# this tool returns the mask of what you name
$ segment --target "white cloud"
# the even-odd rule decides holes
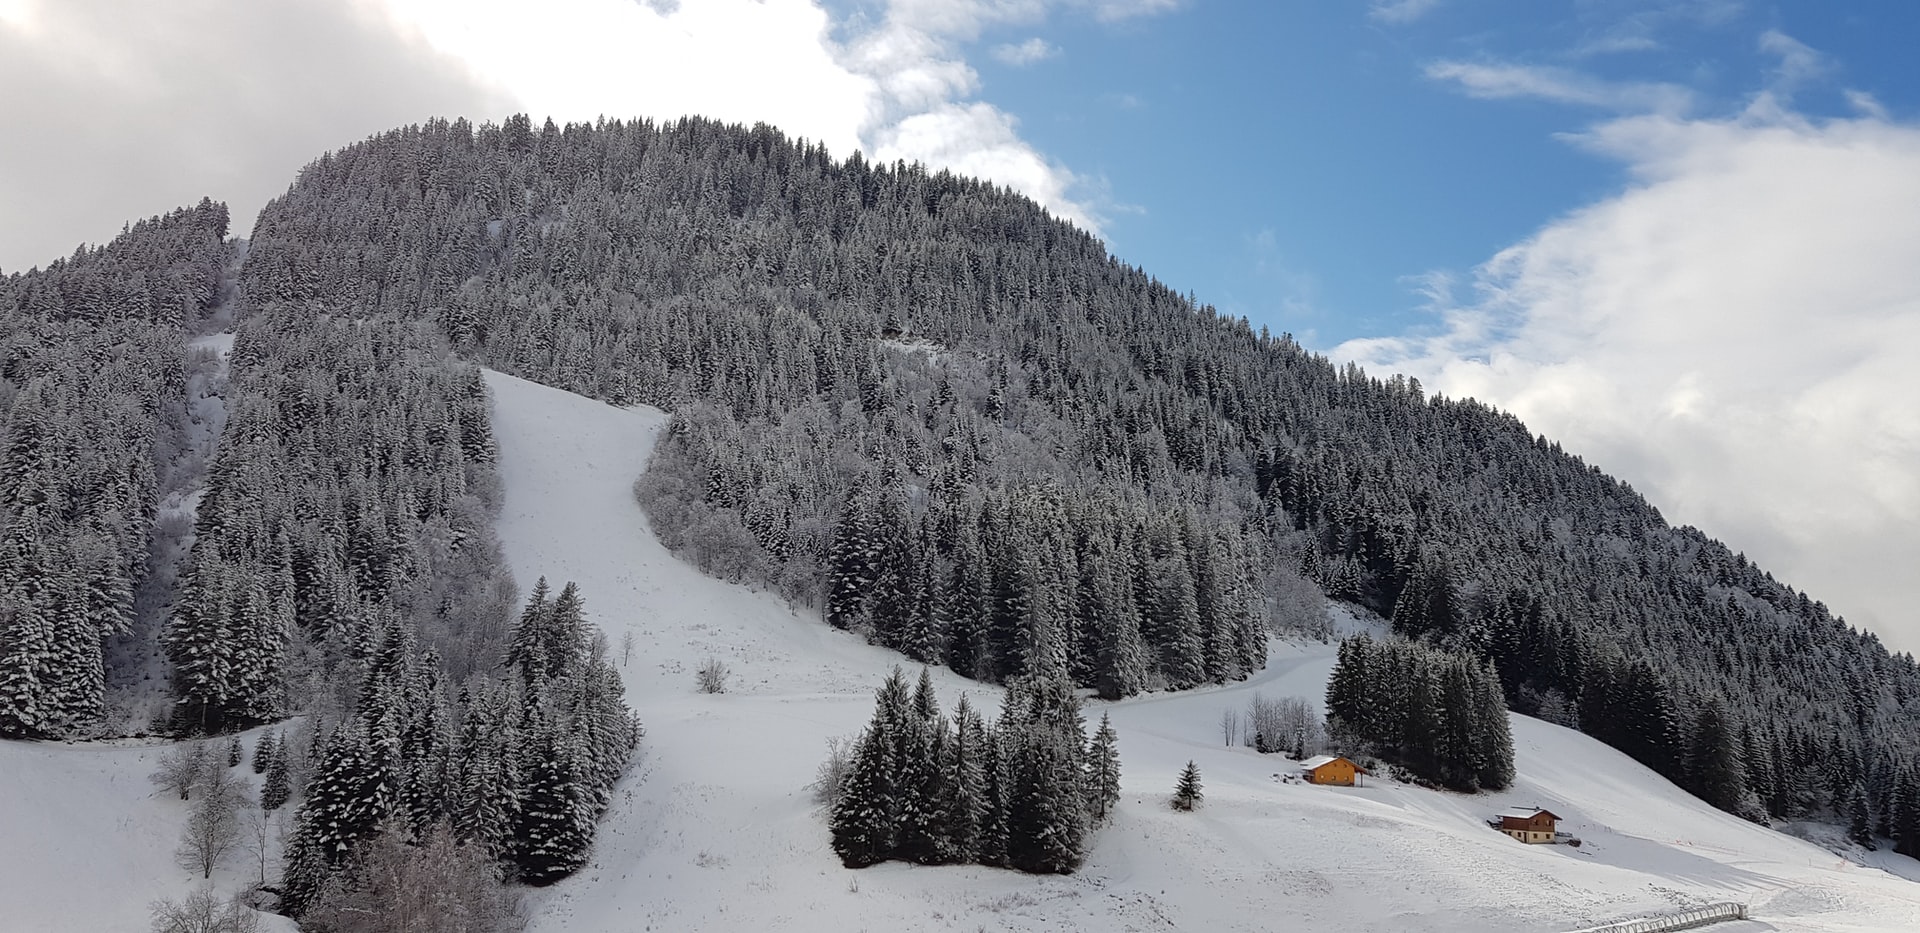
[[[1012,117],[975,98],[980,83],[965,54],[987,29],[1039,24],[1055,13],[1117,21],[1176,8],[1173,0],[887,0],[877,20],[832,21],[819,0],[361,0],[335,4],[205,0],[159,5],[100,0],[0,0],[0,89],[0,121],[7,139],[62,139],[62,146],[0,146],[0,264],[14,270],[66,255],[81,241],[105,241],[127,221],[210,196],[228,201],[243,235],[265,200],[283,190],[299,167],[323,152],[386,129],[438,115],[495,121],[516,110],[561,121],[700,114],[743,123],[766,122],[823,144],[841,157],[858,149],[984,175],[1097,232],[1101,209],[1114,210],[1098,186],[1051,161],[1019,137]]]
[[[1555,67],[1441,61],[1428,65],[1425,72],[1430,79],[1455,83],[1471,96],[1492,99],[1529,98],[1629,112],[1683,113],[1693,105],[1693,93],[1680,85],[1652,82],[1609,82],[1578,72]]]
[[[900,158],[950,168],[957,173],[986,178],[1023,193],[1090,228],[1097,230],[1102,217],[1094,208],[1075,199],[1072,190],[1080,181],[1073,173],[1049,161],[1018,136],[1016,120],[988,104],[976,102],[963,104],[956,103],[912,115],[878,132],[872,155],[877,161],[890,162]]]
[[[1778,93],[1788,93],[1806,81],[1824,74],[1828,67],[1824,56],[1812,48],[1777,30],[1769,30],[1760,37],[1759,50],[1778,56],[1780,61],[1774,72],[1774,90]]]
[[[265,200],[284,191],[300,167],[324,152],[372,134],[439,114],[505,115],[512,102],[467,79],[462,66],[408,42],[356,4],[211,2],[128,4],[114,0],[0,0],[0,168],[0,267],[17,272],[69,254],[82,242],[104,243],[127,222],[210,197],[230,202],[236,232],[245,233]]]
[[[1875,117],[1814,122],[1788,112],[1712,120],[1646,115],[1611,120],[1578,137],[1581,144],[1628,164],[1635,182],[1626,191],[1551,223],[1474,271],[1464,302],[1449,285],[1427,291],[1441,324],[1430,336],[1349,342],[1334,352],[1384,372],[1407,371],[1441,392],[1495,403],[1647,494],[1672,521],[1698,525],[1901,649],[1920,650],[1913,570],[1920,562],[1920,414],[1907,391],[1920,363],[1920,176],[1920,128]]]
[[[1409,23],[1418,20],[1439,5],[1440,0],[1374,0],[1369,9],[1369,17],[1377,21],[1396,25]]]
[[[1026,194],[1056,213],[1097,232],[1100,215],[1082,178],[1046,158],[1018,136],[1012,116],[974,98],[980,81],[962,51],[988,28],[1040,23],[1056,8],[1074,9],[1108,20],[1155,13],[1175,6],[1167,0],[888,0],[877,21],[852,21],[840,36],[817,0],[691,0],[674,5],[640,5],[627,0],[380,0],[400,23],[517,99],[530,111],[578,120],[598,116],[702,114],[742,122],[763,121],[825,143],[839,156],[859,148],[877,159],[917,161],[984,177]],[[1053,49],[1036,37],[1014,48],[1030,62]]]
[[[1002,44],[994,47],[993,54],[997,59],[1011,66],[1021,67],[1054,57],[1059,53],[1059,49],[1039,37],[1032,37],[1022,42]]]
[[[1873,94],[1855,89],[1846,89],[1843,93],[1850,106],[1862,116],[1882,121],[1890,119],[1888,111]]]
[[[1091,10],[1097,19],[1104,22],[1114,22],[1130,19],[1158,15],[1178,10],[1185,4],[1187,0],[1068,0],[1070,5]]]
[[[861,133],[872,116],[876,77],[849,69],[837,56],[828,38],[830,19],[812,0],[691,0],[670,7],[615,0],[372,0],[401,29],[466,66],[475,79],[492,86],[538,118],[549,115],[559,121],[642,116],[666,119],[695,114],[740,122],[768,122],[824,143],[840,156],[860,146]],[[933,82],[948,93],[950,78],[909,74],[897,80]]]

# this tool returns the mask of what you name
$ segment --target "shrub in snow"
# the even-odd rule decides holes
[[[848,738],[836,736],[827,738],[828,756],[818,765],[815,781],[808,786],[815,802],[831,808],[839,803],[847,776],[850,772],[853,744]]]
[[[196,890],[179,902],[160,900],[151,905],[152,933],[256,933],[260,928],[259,915],[237,900],[220,900],[209,887]]]
[[[709,658],[698,671],[696,677],[699,692],[707,694],[719,694],[725,692],[729,669],[717,659]]]

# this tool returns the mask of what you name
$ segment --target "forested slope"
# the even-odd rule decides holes
[[[1842,813],[1920,845],[1913,763],[1920,670],[1717,542],[1670,525],[1633,491],[1484,404],[1425,397],[1416,382],[1374,379],[1194,304],[1024,199],[975,180],[830,156],[772,131],[696,120],[537,127],[518,116],[497,127],[432,121],[324,155],[262,213],[246,265],[229,429],[208,481],[196,549],[167,637],[186,720],[211,729],[265,720],[313,696],[339,662],[363,665],[397,619],[455,679],[506,637],[508,606],[490,541],[485,416],[472,370],[447,352],[613,402],[648,401],[676,412],[643,495],[670,544],[714,574],[767,585],[884,645],[991,681],[1055,669],[1109,696],[1239,678],[1261,663],[1264,627],[1301,621],[1311,586],[1390,612],[1401,632],[1490,657],[1514,708],[1581,726],[1725,807],[1755,816]],[[211,309],[227,250],[224,207],[206,204],[135,226],[112,245],[0,283],[0,424],[4,424],[0,729],[11,735],[68,735],[100,721],[105,639],[131,625],[131,591],[148,571],[156,472],[180,446],[185,338]]]
[[[42,270],[0,277],[0,737],[50,736],[92,732],[108,717],[108,682],[115,668],[139,664],[142,646],[127,646],[121,658],[109,650],[114,639],[140,629],[150,636],[158,620],[135,618],[135,592],[149,572],[157,506],[164,485],[177,488],[181,478],[167,476],[186,445],[187,337],[214,306],[230,248],[226,207],[206,200],[197,206],[138,222],[105,247],[85,247]]]
[[[480,884],[493,885],[497,867],[533,883],[558,879],[585,861],[595,825],[640,736],[575,586],[552,598],[543,585],[514,621],[518,597],[492,533],[499,497],[486,390],[476,365],[456,359],[434,324],[340,300],[327,308],[232,296],[226,207],[206,202],[134,226],[108,245],[0,282],[0,702],[0,738],[80,737],[150,729],[183,735],[229,732],[302,714],[282,746],[299,810],[288,835],[283,910],[348,910],[368,886],[350,855],[399,826],[405,839],[425,841],[443,823],[454,838],[480,843]],[[231,326],[230,374],[220,384],[225,430],[212,440],[190,438],[190,338]],[[159,654],[167,660],[172,704],[152,722],[109,707],[108,676]],[[136,619],[134,591],[165,562],[154,619]],[[162,493],[191,531],[157,536]],[[175,581],[168,548],[188,548]]]
[[[437,322],[457,347],[496,368],[617,402],[646,401],[678,412],[645,495],[672,543],[715,574],[768,584],[884,644],[991,680],[1056,666],[1108,695],[1236,678],[1259,663],[1261,621],[1284,615],[1294,567],[1329,590],[1391,613],[1402,632],[1474,649],[1496,661],[1515,708],[1578,724],[1731,809],[1787,816],[1844,807],[1857,790],[1885,830],[1910,791],[1920,671],[1719,543],[1666,522],[1639,494],[1481,403],[1425,397],[1416,382],[1374,379],[1191,302],[1026,200],[986,184],[912,166],[843,161],[772,131],[694,120],[538,127],[518,116],[500,126],[437,122],[388,133],[323,157],[262,214],[244,280],[250,294],[300,306],[354,305]]]

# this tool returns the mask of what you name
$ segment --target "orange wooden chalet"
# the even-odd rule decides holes
[[[1495,828],[1520,841],[1531,844],[1550,844],[1556,841],[1556,823],[1560,818],[1550,811],[1535,807],[1506,810],[1500,813],[1489,823]]]
[[[1357,776],[1369,773],[1363,768],[1343,757],[1323,755],[1304,760],[1300,764],[1302,776],[1310,783],[1326,785],[1353,786],[1357,783]]]

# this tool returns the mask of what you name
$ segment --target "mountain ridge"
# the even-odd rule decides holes
[[[516,116],[499,125],[431,120],[325,154],[262,213],[239,269],[228,424],[204,482],[194,553],[166,629],[180,729],[239,729],[307,708],[344,719],[371,689],[376,645],[404,634],[449,684],[488,669],[516,604],[495,539],[500,497],[483,364],[614,403],[654,402],[672,412],[638,492],[660,538],[715,578],[760,586],[884,648],[994,684],[1035,672],[1061,673],[1110,700],[1166,688],[1213,689],[1258,675],[1273,631],[1325,633],[1320,592],[1390,615],[1397,633],[1495,661],[1512,708],[1581,727],[1718,805],[1752,819],[1846,819],[1859,837],[1920,846],[1920,670],[1713,539],[1666,523],[1645,498],[1489,405],[1427,396],[1415,380],[1373,378],[1185,299],[1025,199],[969,178],[829,156],[770,129],[698,120],[555,125]],[[210,328],[232,250],[223,207],[205,201],[42,270],[0,278],[5,473],[0,492],[7,628],[0,629],[0,733],[48,736],[96,729],[113,716],[104,640],[135,621],[128,592],[153,565],[140,530],[158,514],[156,468],[184,450],[187,338]],[[121,406],[115,434],[89,420],[103,398]],[[68,476],[65,462],[113,464]]]

